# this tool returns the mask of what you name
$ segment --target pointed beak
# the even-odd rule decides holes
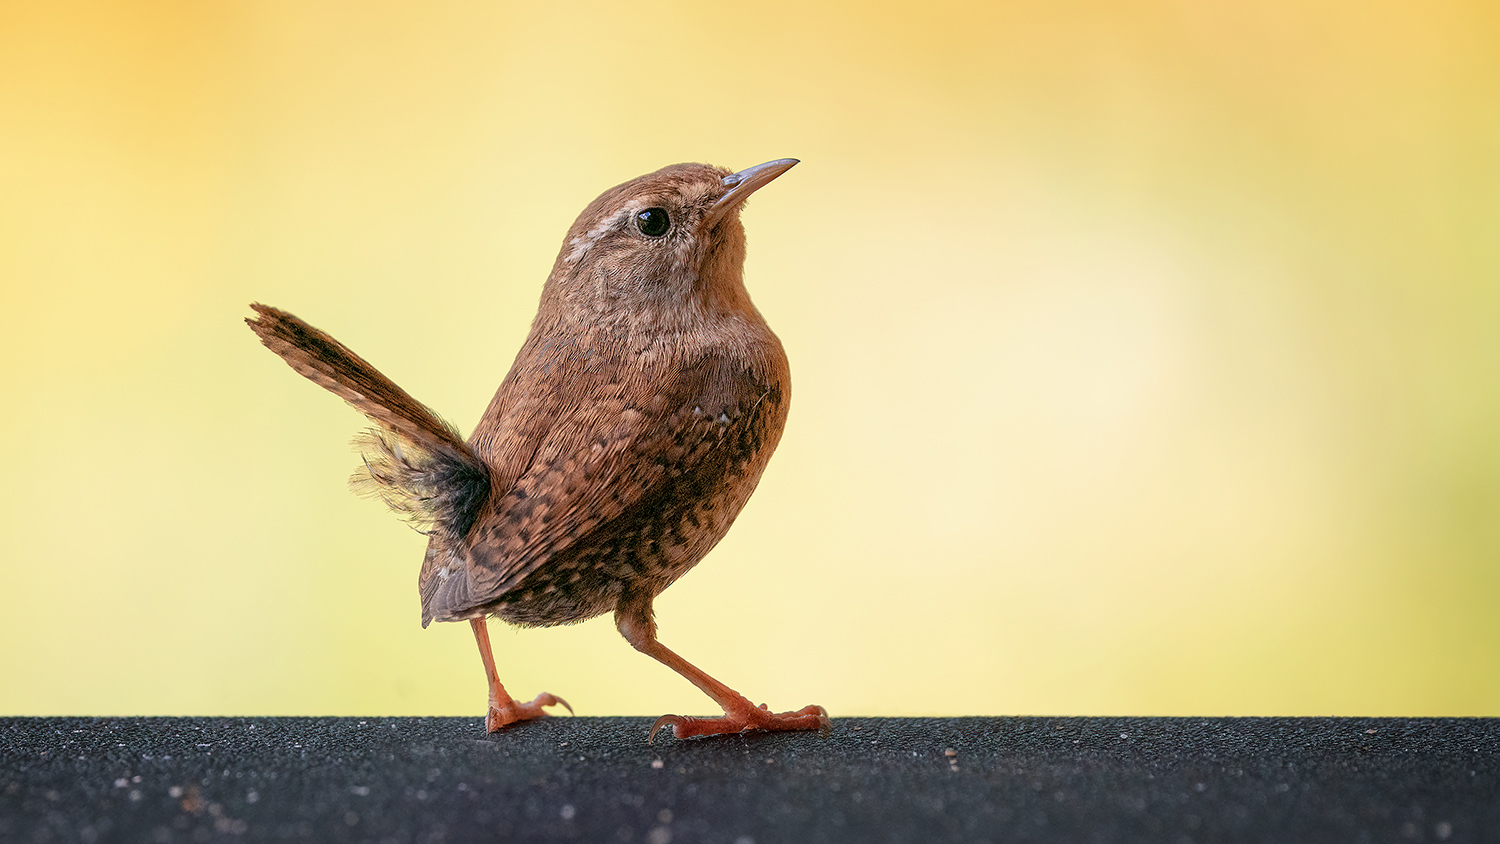
[[[788,158],[771,161],[752,167],[724,177],[723,184],[728,190],[712,207],[701,223],[702,230],[711,229],[730,212],[738,207],[750,195],[782,174],[798,163],[797,159]]]

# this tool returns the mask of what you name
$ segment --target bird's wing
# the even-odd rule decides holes
[[[491,501],[468,538],[460,572],[459,554],[429,553],[419,581],[425,620],[459,620],[500,598],[538,568],[565,560],[611,564],[645,528],[673,518],[696,518],[687,512],[673,514],[669,511],[713,498],[746,470],[760,471],[780,435],[788,404],[784,379],[759,379],[742,364],[719,355],[707,355],[657,381],[575,383],[571,400],[559,396],[554,384],[540,400],[554,422],[536,437],[525,466],[510,483],[497,484]]]

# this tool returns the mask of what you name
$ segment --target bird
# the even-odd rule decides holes
[[[717,717],[661,716],[649,730],[648,743],[664,726],[681,738],[763,731],[828,730],[832,721],[821,705],[781,713],[759,706],[660,643],[652,601],[719,543],[751,496],[781,437],[790,405],[790,372],[784,347],[750,299],[742,275],[747,241],[740,217],[746,198],[800,162],[781,158],[739,171],[694,162],[672,165],[614,186],[590,203],[571,226],[546,281],[529,335],[468,439],[345,345],[288,312],[255,302],[247,322],[263,344],[300,374],[344,399],[374,424],[355,440],[363,462],[350,481],[356,492],[377,497],[429,537],[418,579],[422,624],[469,621],[485,668],[489,696],[486,732],[547,716],[546,708],[569,704],[547,692],[526,703],[512,698],[499,679],[488,634],[488,617],[528,628],[571,624],[612,612],[617,629],[634,649],[675,670],[724,711]]]

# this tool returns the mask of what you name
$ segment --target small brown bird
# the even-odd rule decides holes
[[[487,631],[486,615],[527,627],[575,623],[613,610],[617,628],[632,646],[680,673],[723,708],[722,718],[660,717],[650,734],[669,724],[679,738],[748,730],[810,730],[830,725],[822,706],[772,714],[686,661],[657,640],[652,600],[717,545],[754,490],[782,434],[789,403],[789,369],[782,346],[752,303],[742,281],[746,237],[738,215],[745,198],[798,163],[784,158],[734,173],[699,163],[670,166],[612,188],[591,203],[572,226],[549,276],[528,337],[469,440],[342,344],[292,315],[257,303],[248,322],[264,344],[304,376],[346,400],[377,424],[358,441],[365,465],[350,481],[358,490],[376,494],[431,537],[418,580],[424,627],[433,620],[471,622],[489,682],[488,731],[546,715],[544,707],[567,703],[546,692],[527,704],[513,700],[498,680]]]

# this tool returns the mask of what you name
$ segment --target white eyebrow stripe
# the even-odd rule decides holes
[[[615,214],[605,218],[584,234],[573,238],[569,242],[570,250],[564,259],[565,263],[571,264],[575,263],[582,258],[584,254],[606,235],[618,228],[620,224],[634,214],[639,204],[637,201],[629,204]]]

